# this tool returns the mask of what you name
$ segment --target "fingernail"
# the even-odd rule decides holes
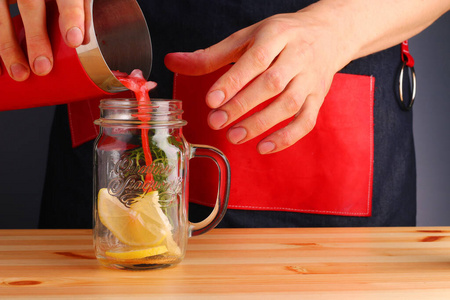
[[[245,128],[241,127],[237,127],[237,128],[230,129],[228,133],[228,138],[232,144],[233,143],[236,144],[240,142],[246,138],[247,134],[247,132]]]
[[[49,73],[51,69],[52,66],[50,61],[47,57],[43,56],[40,56],[36,58],[34,62],[34,69],[36,74],[39,75],[45,75]]]
[[[225,95],[223,91],[219,90],[216,90],[208,94],[207,98],[207,102],[210,107],[214,108],[218,107],[222,104],[225,99]]]
[[[258,151],[259,149],[260,154],[265,154],[270,152],[274,150],[275,148],[275,144],[271,142],[262,142],[258,147]]]
[[[221,110],[216,110],[211,113],[208,119],[209,119],[209,125],[214,129],[220,129],[228,120],[228,116],[226,112]]]
[[[77,27],[72,27],[67,31],[66,36],[67,41],[71,47],[78,47],[83,41],[83,35],[81,29]]]
[[[16,63],[12,65],[11,66],[10,68],[13,79],[18,80],[25,80],[28,74],[28,68],[26,68],[23,64],[17,63]]]

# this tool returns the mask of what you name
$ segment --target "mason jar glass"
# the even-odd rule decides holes
[[[186,122],[182,118],[182,102],[175,100],[155,99],[149,104],[140,104],[134,99],[110,99],[100,101],[101,117],[94,122],[101,127],[94,146],[94,227],[93,232],[95,253],[98,260],[107,267],[136,270],[158,268],[178,264],[185,255],[188,237],[202,234],[215,227],[223,217],[226,211],[230,187],[230,170],[228,160],[220,150],[209,146],[189,144],[183,136],[182,129]],[[188,213],[189,160],[195,157],[208,157],[215,162],[219,170],[218,194],[215,207],[209,217],[198,223],[189,222]]]

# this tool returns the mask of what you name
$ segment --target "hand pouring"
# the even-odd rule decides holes
[[[10,78],[2,62],[3,73],[0,77],[0,111],[53,105],[98,98],[121,97],[116,93],[128,90],[114,77],[111,71],[119,71],[129,73],[134,69],[141,69],[147,79],[150,73],[152,60],[152,49],[150,36],[146,21],[138,4],[135,0],[96,0],[91,2],[90,15],[85,16],[88,20],[86,31],[89,43],[74,49],[65,44],[61,35],[58,23],[59,14],[55,1],[47,2],[47,24],[54,57],[54,63],[52,71],[47,76],[38,76],[32,73],[26,81],[17,82]],[[20,15],[13,19],[14,24],[19,42],[24,50],[26,46],[24,29]]]

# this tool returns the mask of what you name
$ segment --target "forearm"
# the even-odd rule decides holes
[[[322,17],[324,21],[329,22],[332,27],[336,29],[337,37],[345,41],[345,45],[342,45],[341,50],[344,65],[350,61],[385,49],[400,43],[405,40],[417,34],[426,28],[442,15],[450,9],[450,0],[336,0],[322,0],[317,3],[307,8],[304,12],[311,12]]]
[[[236,121],[228,130],[227,137],[231,143],[241,144],[259,136],[281,122],[293,117],[289,124],[262,138],[258,144],[258,151],[262,154],[278,152],[292,145],[311,131],[317,119],[319,111],[336,73],[353,60],[398,44],[423,30],[450,8],[450,0],[321,0],[295,13],[275,15],[237,32],[215,45],[203,50],[190,53],[174,53],[166,56],[166,64],[173,72],[192,75],[200,75],[212,72],[227,64],[234,62],[233,66],[212,85],[206,96],[206,103],[213,109],[208,118],[208,123],[215,131],[224,128]],[[249,116],[242,117],[256,106],[275,97],[276,99],[265,108]]]

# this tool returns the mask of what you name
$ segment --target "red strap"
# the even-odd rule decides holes
[[[409,67],[414,67],[414,59],[411,54],[409,50],[409,45],[407,40],[401,44],[402,57],[402,61]]]

